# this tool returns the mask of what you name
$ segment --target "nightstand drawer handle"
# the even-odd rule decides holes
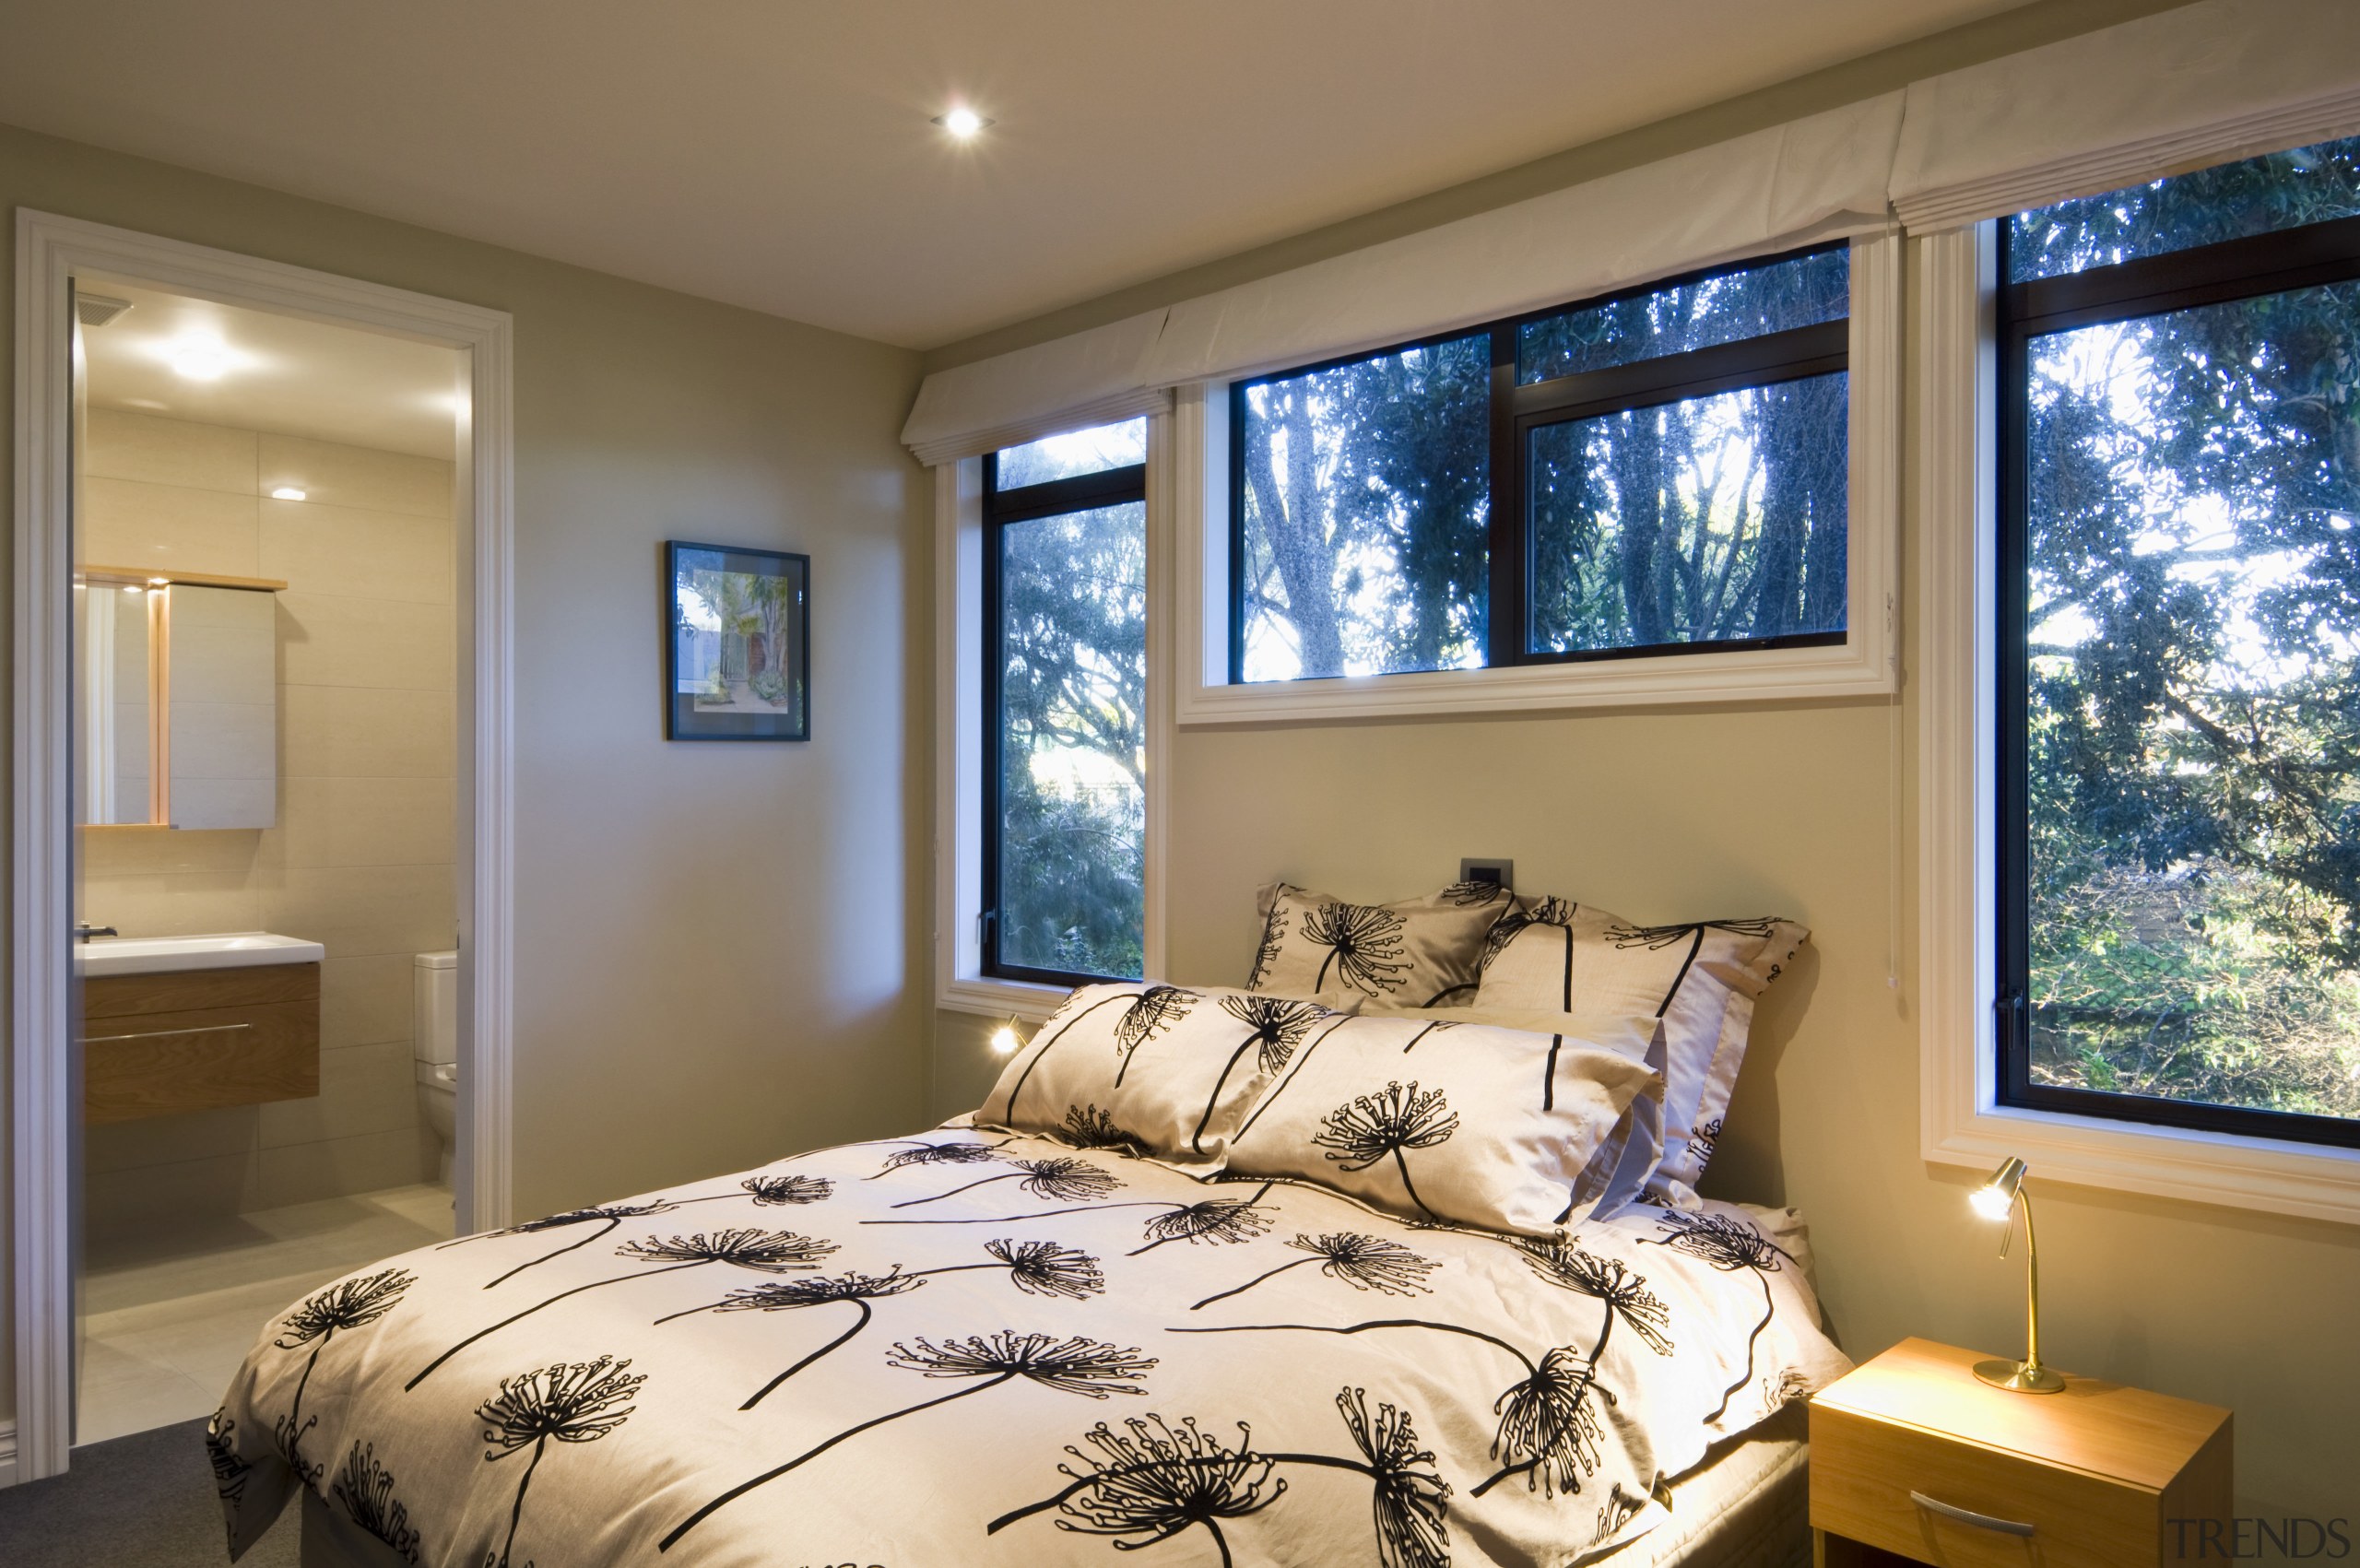
[[[2034,1524],[2010,1520],[1956,1506],[1912,1491],[1908,1495],[1918,1506],[1955,1521],[1981,1528],[2024,1538],[2032,1538],[2036,1531]]]

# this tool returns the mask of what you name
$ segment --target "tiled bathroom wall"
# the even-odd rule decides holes
[[[279,795],[276,826],[262,830],[81,830],[82,918],[136,936],[264,929],[324,942],[322,1092],[314,1099],[89,1127],[86,1144],[86,1207],[92,1230],[154,1216],[236,1213],[433,1179],[433,1138],[419,1126],[412,1069],[411,955],[454,946],[455,546],[451,462],[112,410],[92,409],[81,473],[79,558],[84,563],[285,579],[277,595]],[[282,487],[305,491],[302,501],[270,499]]]

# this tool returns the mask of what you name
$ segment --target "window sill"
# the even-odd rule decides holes
[[[2023,1156],[2037,1175],[2053,1181],[2360,1224],[2360,1151],[2011,1107],[1985,1106],[1947,1127],[1928,1127],[1922,1154],[1929,1162],[1966,1166],[1987,1173],[2010,1155]]]
[[[1035,984],[971,976],[947,980],[938,988],[937,1004],[938,1010],[984,1015],[1036,1024],[1046,1021],[1070,993],[1065,988]]]
[[[1894,690],[1889,607],[1880,607],[1874,635],[1855,634],[1842,645],[1695,654],[1403,674],[1238,684],[1191,683],[1179,693],[1177,721],[1184,725],[1372,719],[1554,709],[1888,696]]]

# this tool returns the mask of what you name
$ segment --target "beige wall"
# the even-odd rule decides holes
[[[400,224],[13,129],[0,129],[0,207],[24,206],[226,248],[513,312],[515,321],[516,876],[515,1205],[523,1216],[747,1166],[799,1148],[908,1128],[921,1116],[930,1015],[922,988],[927,876],[929,512],[919,474],[894,439],[916,385],[915,355]],[[812,740],[803,745],[689,745],[661,738],[659,545],[667,536],[808,550],[813,559]]]
[[[82,916],[135,937],[262,928],[324,942],[320,1094],[300,1101],[94,1126],[85,1136],[85,1214],[93,1234],[152,1220],[242,1212],[433,1179],[439,1143],[420,1124],[412,1062],[411,955],[456,942],[454,463],[437,459],[102,408],[90,411],[79,477],[81,559],[94,564],[276,579],[277,700],[277,819],[270,829],[180,831],[88,830],[80,834]],[[305,491],[303,501],[270,499],[269,490],[289,486]]]

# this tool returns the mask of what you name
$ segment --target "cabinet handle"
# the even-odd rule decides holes
[[[249,1021],[218,1025],[150,1031],[100,1036],[84,1036],[80,1042],[84,1044],[120,1042],[151,1038],[194,1035],[244,1031],[253,1027]]]
[[[1937,1500],[1912,1490],[1908,1495],[1918,1506],[1941,1515],[1969,1526],[2022,1538],[2032,1538],[2036,1533],[2036,1526],[2031,1523],[2014,1521],[1973,1511]]]

